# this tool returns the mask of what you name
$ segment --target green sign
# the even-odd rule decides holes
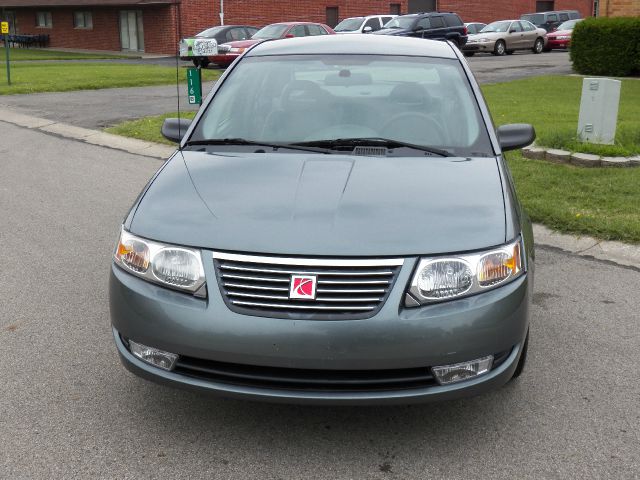
[[[187,68],[187,78],[188,94],[189,104],[202,104],[202,91],[201,70],[198,68]]]

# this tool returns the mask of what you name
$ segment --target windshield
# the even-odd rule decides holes
[[[222,26],[216,26],[218,27],[213,27],[205,30],[197,34],[196,37],[213,37],[225,27]]]
[[[544,22],[544,15],[542,14],[528,14],[520,16],[522,20],[526,20],[538,26],[543,24]]]
[[[487,131],[479,112],[476,100],[458,59],[372,55],[292,55],[283,56],[246,57],[232,70],[204,112],[189,142],[201,142],[229,139],[280,144],[348,139],[386,139],[445,151],[456,156],[480,156],[493,155]]]
[[[344,20],[337,25],[333,30],[337,32],[346,31],[354,31],[359,29],[364,20],[364,17],[356,17],[350,18]]]
[[[496,32],[502,33],[507,32],[511,24],[511,21],[497,21],[499,22],[494,22],[484,27],[481,31],[481,33],[485,33]]]
[[[558,26],[556,30],[572,30],[574,29],[576,24],[581,20],[578,19],[574,19],[576,20],[569,20],[562,23]]]
[[[281,38],[284,33],[287,29],[289,25],[281,24],[272,24],[264,27],[254,34],[251,38],[254,39],[274,39]]]
[[[397,17],[391,20],[384,25],[383,28],[399,28],[406,29],[411,28],[417,17]]]

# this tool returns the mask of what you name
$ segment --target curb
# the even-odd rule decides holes
[[[629,157],[604,157],[597,155],[562,150],[536,146],[529,146],[522,149],[522,156],[528,159],[545,160],[552,163],[561,164],[570,164],[582,167],[640,167],[640,155]]]
[[[0,108],[0,121],[86,143],[119,150],[129,153],[158,159],[165,160],[175,152],[176,148],[156,143],[144,141],[84,128],[18,113],[8,109]],[[590,237],[569,235],[555,232],[542,225],[534,224],[533,228],[536,245],[557,248],[572,254],[590,258],[612,262],[617,264],[640,269],[640,246],[611,241],[603,241]],[[534,153],[545,150],[533,148]],[[564,153],[557,155],[564,157]]]
[[[96,130],[88,129],[54,121],[22,114],[6,108],[0,108],[0,120],[4,122],[73,140],[123,151],[134,154],[165,160],[174,153],[177,148],[161,144],[124,137]]]

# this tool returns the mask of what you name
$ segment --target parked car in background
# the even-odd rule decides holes
[[[250,39],[238,41],[228,42],[218,46],[218,53],[207,58],[212,63],[223,68],[227,67],[248,48],[256,44],[266,40],[334,34],[334,30],[324,24],[308,22],[284,22],[267,25],[254,34]]]
[[[185,38],[180,41],[180,60],[193,61],[194,65],[206,67],[209,63],[208,55],[217,53],[217,46],[227,42],[245,40],[251,38],[259,29],[258,27],[242,25],[228,25],[224,26],[216,26],[205,30],[190,38]]]
[[[445,42],[371,35],[325,36],[263,42],[253,47],[232,66],[193,119],[165,119],[163,136],[182,145],[141,192],[119,230],[110,268],[109,295],[113,340],[124,366],[141,377],[168,385],[252,400],[315,404],[402,404],[459,398],[495,390],[523,372],[527,355],[534,276],[534,247],[531,221],[520,204],[503,153],[530,144],[536,136],[531,124],[494,125],[481,91],[460,51]],[[481,406],[497,400],[493,395],[473,404]]]
[[[466,56],[471,56],[477,53],[490,53],[500,56],[507,54],[511,54],[517,50],[532,50],[534,54],[540,53],[544,50],[547,39],[545,30],[541,28],[537,28],[528,21],[518,20],[504,20],[491,23],[482,29],[480,33],[474,35],[470,35],[466,45],[462,49]]]
[[[552,32],[547,34],[547,44],[544,51],[549,51],[553,49],[567,49],[570,47],[572,31],[577,23],[583,19],[567,20],[559,25],[557,29]]]
[[[471,23],[467,23],[463,24],[467,27],[467,31],[468,35],[479,33],[486,25],[485,23],[473,22]]]
[[[561,23],[567,21],[567,20],[580,19],[581,17],[580,13],[576,10],[564,10],[560,11],[553,11],[530,13],[521,15],[520,19],[528,21],[535,25],[536,27],[543,28],[548,32],[555,30]]]
[[[467,40],[467,29],[461,19],[456,13],[443,12],[430,12],[426,13],[418,13],[399,16],[386,23],[382,29],[373,34],[399,36],[421,38],[437,40],[450,40],[459,47],[464,46]]]
[[[369,33],[380,30],[384,24],[397,16],[395,15],[370,15],[372,16],[354,17],[345,19],[338,24],[333,30],[338,34],[348,34]]]

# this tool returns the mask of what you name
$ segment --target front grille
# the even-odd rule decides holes
[[[268,257],[213,252],[216,273],[223,298],[230,309],[239,313],[280,318],[313,319],[348,319],[367,318],[376,314],[387,299],[403,263],[402,259],[353,260]],[[290,295],[292,275],[307,275],[316,277],[316,299],[291,299]]]
[[[325,370],[254,366],[213,361],[181,356],[175,366],[175,372],[195,378],[231,384],[264,388],[331,392],[396,390],[427,387],[438,385],[429,367],[381,370]]]

